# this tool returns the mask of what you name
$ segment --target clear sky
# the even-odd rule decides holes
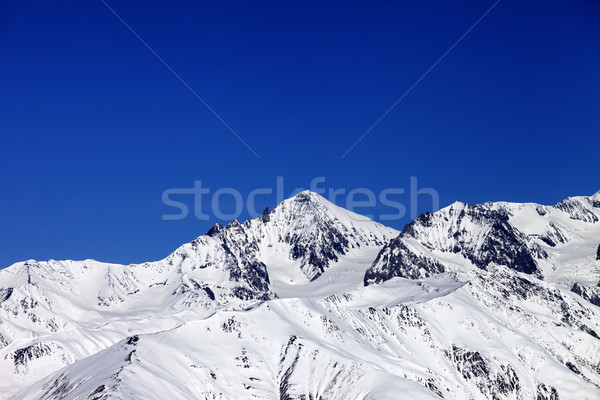
[[[285,178],[285,191],[308,186],[312,178],[326,176],[325,188],[369,188],[376,193],[386,188],[408,188],[410,176],[417,176],[420,187],[436,188],[443,206],[459,200],[475,203],[499,200],[553,204],[568,196],[594,193],[600,189],[600,2],[594,1],[501,1],[344,159],[340,157],[491,6],[494,1],[449,1],[237,2],[162,2],[107,0],[108,4],[238,133],[261,158],[255,156],[98,0],[81,1],[5,1],[0,4],[0,268],[25,259],[93,259],[124,263],[157,260],[204,232],[218,220],[200,221],[191,216],[181,221],[162,221],[162,215],[174,212],[160,200],[164,189],[192,187],[197,179],[213,191],[228,186],[246,195],[254,188],[274,188],[277,175]],[[262,196],[258,206],[274,206],[275,197]],[[409,216],[387,224],[401,230]],[[419,212],[432,207],[425,201]]]

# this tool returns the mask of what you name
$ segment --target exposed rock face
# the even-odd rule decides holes
[[[538,386],[536,400],[560,400],[560,398],[557,391],[554,387],[550,386],[546,386],[545,384],[541,383]]]
[[[213,234],[212,238],[217,240],[226,254],[227,265],[229,269],[230,280],[247,283],[248,287],[240,287],[237,291],[242,291],[249,294],[260,293],[269,298],[267,294],[269,290],[269,278],[266,265],[259,260],[257,239],[251,234],[245,226],[234,221],[222,228],[217,232]]]
[[[479,269],[486,270],[492,265],[504,265],[516,271],[540,276],[537,260],[547,258],[547,253],[536,243],[509,223],[509,213],[503,209],[494,209],[492,204],[474,205],[463,203],[456,203],[434,214],[425,213],[406,226],[398,237],[385,246],[365,276],[365,284],[384,281],[395,276],[409,278],[420,278],[446,271],[430,254],[434,251],[459,255]]]
[[[571,219],[585,222],[594,223],[598,222],[598,216],[593,212],[589,208],[589,206],[595,207],[597,203],[594,199],[588,198],[574,198],[570,197],[556,204],[554,207],[568,214]]]
[[[596,306],[600,307],[600,285],[600,281],[599,284],[595,286],[589,286],[579,285],[578,283],[574,283],[571,289],[572,292],[579,295],[583,298]]]
[[[435,259],[426,257],[408,248],[402,239],[402,235],[400,235],[385,246],[379,254],[374,262],[373,266],[379,266],[380,269],[370,268],[366,273],[364,279],[365,286],[371,283],[379,283],[395,277],[399,277],[411,279],[422,279],[445,271],[444,266]]]
[[[451,350],[445,352],[446,357],[450,360],[457,370],[462,374],[463,378],[475,384],[479,389],[482,394],[491,399],[499,399],[517,395],[521,388],[519,380],[515,370],[508,364],[500,364],[499,368],[486,359],[478,351],[471,351],[453,345]]]
[[[24,348],[17,349],[14,353],[13,360],[15,367],[26,366],[30,360],[39,358],[50,353],[51,351],[50,347],[43,343],[35,343],[35,344],[28,346]]]
[[[266,223],[270,221],[269,210],[267,206],[263,212],[262,219],[262,220],[265,224]]]

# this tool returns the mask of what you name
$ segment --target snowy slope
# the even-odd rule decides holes
[[[475,205],[456,203],[435,213],[422,215],[400,233],[336,206],[312,192],[303,192],[283,202],[264,217],[214,228],[159,262],[125,266],[86,261],[24,262],[0,271],[0,397],[19,399],[165,399],[231,399],[235,398],[280,399],[397,399],[400,392],[405,398],[496,399],[595,399],[600,397],[600,227],[600,196],[572,197],[554,206],[498,202]]]

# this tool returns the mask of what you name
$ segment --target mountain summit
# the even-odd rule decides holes
[[[599,195],[571,197],[553,206],[502,202],[474,205],[457,202],[437,212],[423,214],[399,232],[337,206],[317,194],[304,191],[251,220],[214,226],[204,235],[180,247],[163,260],[126,266],[92,261],[25,261],[0,271],[0,399],[251,398],[396,399],[399,392],[410,398],[453,399],[595,399],[600,397],[600,204]]]

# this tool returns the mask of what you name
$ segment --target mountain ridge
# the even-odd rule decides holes
[[[424,214],[399,232],[332,204],[314,192],[303,192],[279,204],[265,216],[213,227],[205,234],[178,248],[163,260],[127,266],[92,261],[24,261],[0,272],[0,398],[125,398],[136,387],[100,374],[94,380],[81,365],[92,362],[112,370],[136,365],[126,381],[145,376],[173,389],[194,383],[195,392],[178,391],[176,398],[220,398],[243,397],[250,392],[259,398],[299,398],[306,396],[329,398],[393,398],[393,390],[407,390],[419,398],[512,398],[527,397],[594,398],[600,391],[600,296],[600,264],[595,256],[600,243],[600,205],[594,196],[573,196],[553,206],[502,202],[473,205],[457,202],[437,212]],[[231,343],[227,357],[194,340],[186,327],[200,322],[210,343]],[[156,369],[139,354],[155,352],[173,360],[172,368],[189,378],[172,380],[170,368]],[[536,369],[561,376],[561,386],[538,374]],[[185,362],[196,351],[213,361]],[[158,398],[167,394],[138,392],[139,398]],[[281,358],[266,355],[269,348],[280,348]],[[255,375],[227,375],[240,368]],[[381,385],[353,384],[370,378]],[[146,351],[135,351],[134,337]],[[399,379],[397,385],[384,387],[390,379]],[[494,341],[511,351],[499,351]],[[375,373],[369,365],[384,365]],[[456,316],[444,315],[449,307]],[[351,342],[361,350],[351,351]]]

